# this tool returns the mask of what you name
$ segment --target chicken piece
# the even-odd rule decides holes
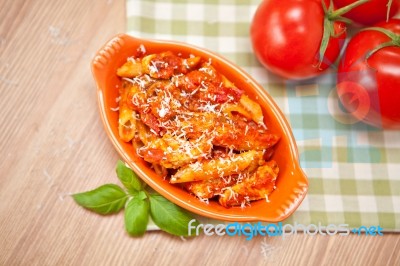
[[[177,76],[173,77],[172,80],[176,86],[177,87],[182,91],[183,91],[189,95],[193,95],[198,91],[201,89],[203,90],[207,90],[207,86],[205,86],[206,82],[208,85],[209,83],[220,82],[220,80],[218,76],[213,76],[213,74],[198,70],[193,70],[185,75]]]
[[[204,180],[216,178],[225,177],[243,172],[249,167],[254,168],[254,164],[263,164],[263,151],[255,151],[251,150],[251,151],[244,152],[239,154],[233,154],[226,158],[211,159],[207,160],[203,160],[203,162],[198,161],[194,163],[181,167],[172,177],[171,175],[170,183],[180,183]]]
[[[185,74],[189,71],[193,69],[197,66],[201,59],[200,57],[191,57],[186,59],[176,56],[171,52],[167,51],[162,53],[157,54],[153,54],[143,57],[142,62],[142,71],[147,74],[149,74],[152,78],[161,79],[169,79],[173,76],[181,73]]]
[[[253,121],[248,121],[243,117],[237,115],[232,117],[232,119],[224,117],[219,120],[215,126],[215,137],[213,141],[214,145],[223,147],[232,148],[236,150],[264,150],[269,148],[275,145],[279,141],[279,137],[277,135],[269,133],[267,131],[263,126],[258,125]]]
[[[203,138],[203,135],[208,135],[211,137],[215,122],[216,115],[211,113],[203,113],[185,112],[181,112],[175,116],[175,119],[161,124],[162,129],[166,132],[179,136],[183,136],[188,139],[196,139]]]
[[[268,195],[274,190],[276,181],[279,171],[278,165],[273,159],[258,168],[256,172],[250,177],[242,180],[244,181],[231,187],[227,187],[221,195],[220,194],[219,202],[222,206],[227,207],[246,204],[253,200],[257,200],[261,199],[266,198],[268,199]]]

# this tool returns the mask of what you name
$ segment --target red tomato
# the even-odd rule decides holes
[[[373,49],[392,40],[386,34],[368,28],[364,31],[360,31],[351,39],[339,64],[338,73],[338,82],[337,87],[339,98],[346,109],[357,118],[371,125],[378,127],[400,129],[400,49],[399,44],[394,44],[380,49],[375,52],[367,59],[366,55],[370,53]],[[400,19],[392,19],[387,22],[380,23],[375,26],[387,29],[396,34],[400,38]]]
[[[340,36],[337,38],[330,37],[323,62],[318,68],[319,58],[319,51],[323,35],[324,25],[324,12],[321,0],[264,0],[257,9],[251,24],[251,38],[255,55],[264,67],[276,74],[289,79],[301,79],[310,78],[319,75],[335,61],[339,54],[341,46],[346,36],[344,24],[340,22],[334,22],[334,32]],[[329,6],[329,0],[325,0],[326,6]]]
[[[359,6],[353,9],[347,13],[343,15],[343,16],[348,18],[358,23],[365,25],[372,25],[382,21],[386,21],[389,0],[370,0],[370,1]],[[399,8],[400,4],[400,0],[393,0],[391,4],[390,9],[389,18],[393,17],[397,12]],[[334,0],[334,3],[337,8],[342,8],[340,7],[346,6],[356,1],[357,0]]]

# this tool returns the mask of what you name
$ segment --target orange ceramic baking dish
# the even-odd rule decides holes
[[[308,181],[299,164],[297,147],[289,125],[281,111],[269,94],[250,76],[237,66],[218,55],[210,51],[190,45],[178,42],[140,39],[125,34],[121,34],[114,37],[99,50],[92,61],[92,70],[97,86],[97,91],[100,114],[107,133],[111,141],[120,155],[133,170],[151,187],[165,197],[176,204],[194,213],[214,219],[230,221],[255,221],[276,222],[284,220],[295,211],[305,197],[308,187]],[[131,144],[120,140],[118,133],[118,112],[112,111],[112,108],[116,107],[116,99],[119,95],[117,86],[121,84],[121,79],[116,75],[116,71],[137,49],[143,44],[148,54],[168,51],[185,56],[192,54],[206,59],[211,58],[215,68],[253,99],[257,99],[263,110],[265,123],[272,132],[282,137],[276,146],[273,158],[278,164],[280,170],[276,184],[276,189],[269,197],[269,202],[262,200],[252,202],[250,206],[244,208],[236,207],[226,208],[211,200],[209,204],[202,202],[186,191],[172,184],[156,175],[143,159],[137,156]]]

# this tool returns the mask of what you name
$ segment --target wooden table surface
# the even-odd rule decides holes
[[[257,237],[247,242],[244,237],[201,236],[186,240],[157,231],[149,232],[142,238],[132,238],[125,233],[122,214],[104,217],[91,213],[76,205],[68,194],[92,189],[103,184],[117,182],[114,169],[119,157],[107,137],[98,114],[94,82],[90,70],[90,62],[97,49],[112,36],[125,30],[125,0],[89,0],[85,1],[45,0],[0,0],[0,122],[0,175],[0,265],[184,265],[242,264],[257,265],[322,265],[400,265],[400,235],[387,233],[380,237],[364,236],[310,236],[298,235],[285,238],[277,237]]]

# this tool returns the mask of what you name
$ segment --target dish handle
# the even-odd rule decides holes
[[[94,57],[92,61],[92,72],[98,85],[104,84],[107,70],[114,68],[112,66],[110,69],[110,64],[115,64],[115,60],[112,59],[120,57],[118,54],[122,52],[122,48],[126,43],[127,35],[121,34],[114,37],[110,40],[102,47],[98,50]]]

